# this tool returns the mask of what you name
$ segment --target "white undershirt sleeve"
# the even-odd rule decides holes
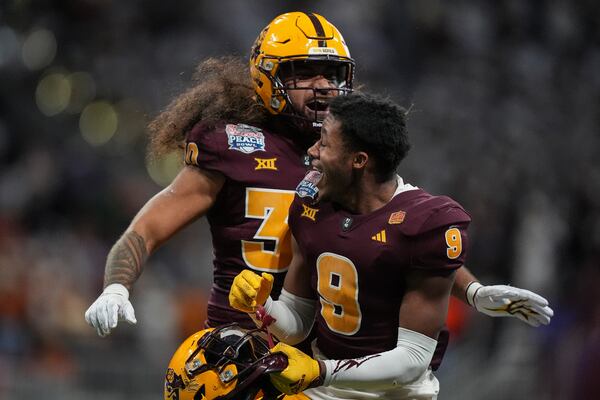
[[[399,327],[397,347],[392,350],[356,359],[338,360],[323,360],[326,367],[326,373],[324,381],[325,386],[331,385],[336,387],[360,390],[383,390],[410,383],[418,379],[427,369],[432,359],[437,344],[436,340],[417,332]]]
[[[298,343],[305,339],[309,334],[315,319],[316,308],[317,300],[297,296],[283,289],[277,301],[275,301],[269,297],[264,306],[266,312],[277,320],[268,327],[271,333],[281,341],[287,344],[293,345]],[[248,314],[260,328],[261,323],[253,313]]]

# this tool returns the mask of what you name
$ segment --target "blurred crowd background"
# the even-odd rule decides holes
[[[105,256],[141,205],[170,181],[181,164],[181,153],[150,163],[145,158],[147,122],[188,86],[195,67],[204,57],[231,54],[245,58],[257,34],[274,16],[287,11],[320,12],[341,30],[357,63],[357,79],[367,90],[385,95],[411,109],[409,128],[413,148],[400,170],[405,180],[436,194],[450,194],[472,213],[469,266],[486,283],[510,284],[533,290],[548,298],[556,314],[550,326],[533,329],[514,319],[492,319],[454,303],[449,320],[453,340],[438,374],[442,387],[440,399],[600,399],[600,153],[600,3],[592,0],[521,1],[431,0],[393,1],[224,1],[4,0],[0,3],[0,399],[161,399],[165,367],[180,340],[201,327],[212,271],[210,238],[204,221],[191,226],[158,251],[150,260],[132,295],[138,322],[136,327],[122,326],[103,340],[83,320],[84,311],[101,291]]]

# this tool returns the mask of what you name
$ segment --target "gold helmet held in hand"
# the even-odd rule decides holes
[[[285,396],[274,388],[270,382],[268,373],[281,371],[287,367],[287,357],[281,353],[271,354],[260,329],[249,330],[239,327],[235,322],[221,327],[202,330],[192,335],[183,342],[174,354],[169,364],[165,377],[164,400],[202,400],[220,399],[225,400],[234,399],[238,400],[271,399],[305,399],[305,396],[297,397]]]

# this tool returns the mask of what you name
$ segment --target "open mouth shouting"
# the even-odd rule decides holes
[[[307,116],[316,117],[317,120],[321,121],[323,120],[328,109],[330,98],[324,97],[315,97],[308,99],[305,103],[304,111]]]

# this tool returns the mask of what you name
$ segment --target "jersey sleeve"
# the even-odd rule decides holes
[[[468,243],[467,229],[470,222],[470,216],[460,207],[449,207],[438,210],[427,219],[421,228],[420,233],[411,238],[410,264],[412,268],[438,270],[452,270],[460,268],[465,262],[467,253]]]
[[[299,222],[300,224],[299,218],[303,200],[296,194],[293,201],[290,206],[288,218],[288,225],[292,234],[295,238],[299,239]]]
[[[186,135],[185,164],[209,170],[225,173],[227,169],[227,165],[224,162],[223,154],[226,148],[224,140],[225,134],[224,127],[220,125],[214,126],[209,126],[198,122]]]

